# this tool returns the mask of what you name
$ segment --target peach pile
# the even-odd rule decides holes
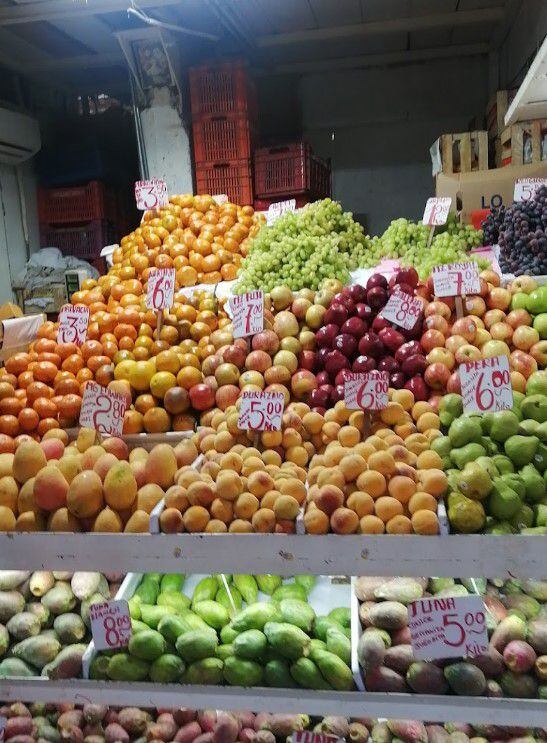
[[[482,271],[481,275],[481,294],[467,296],[463,301],[463,316],[457,319],[454,298],[433,299],[426,307],[420,344],[428,363],[423,378],[436,395],[446,392],[462,392],[458,368],[460,364],[506,354],[509,359],[513,389],[524,393],[528,377],[539,368],[544,368],[547,357],[545,344],[541,342],[539,332],[532,326],[534,318],[523,306],[516,308],[513,299],[515,294],[526,295],[538,285],[531,277],[521,277],[505,288],[500,286],[500,277],[495,271]],[[424,295],[431,297],[434,288],[430,278],[426,286],[418,289]]]
[[[429,402],[415,402],[410,390],[391,390],[387,408],[373,415],[372,425],[364,412],[347,410],[341,402],[325,413],[321,434],[325,447],[309,462],[307,506],[304,521],[306,533],[321,534],[331,532],[342,534],[438,534],[437,504],[447,490],[447,478],[442,469],[442,461],[439,455],[430,450],[430,442],[440,434],[440,419]]]
[[[0,456],[0,530],[75,532],[83,531],[106,532],[147,532],[149,528],[149,514],[173,483],[178,469],[193,461],[197,453],[191,441],[183,441],[174,448],[161,443],[148,452],[141,447],[130,451],[121,438],[107,438],[101,442],[94,430],[80,429],[77,439],[69,445],[66,432],[56,429],[46,433],[40,444],[29,437],[19,441],[15,453],[3,452]]]
[[[164,533],[196,532],[219,533],[295,533],[295,522],[306,497],[306,470],[290,461],[282,462],[280,455],[272,449],[261,452],[255,448],[237,444],[224,454],[212,449],[207,451],[204,462],[198,470],[188,466],[179,471],[176,484],[166,494],[165,507],[160,516],[160,529]]]

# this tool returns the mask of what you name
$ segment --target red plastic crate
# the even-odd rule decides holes
[[[254,122],[249,120],[247,114],[231,113],[222,115],[208,116],[201,116],[193,121],[194,156],[196,162],[231,160],[251,158],[257,139],[257,128]]]
[[[256,98],[256,89],[243,61],[233,61],[212,65],[203,65],[191,68],[189,74],[191,110],[193,117],[205,114],[241,113],[247,112],[251,118],[256,118],[257,109]]]
[[[196,163],[196,184],[198,193],[215,195],[216,194],[226,194],[232,202],[243,206],[253,204],[253,188],[251,163],[249,159],[222,162],[216,162]]]
[[[103,219],[115,221],[117,216],[117,207],[115,195],[111,188],[98,181],[91,181],[85,185],[60,188],[38,188],[38,201],[39,221],[45,224],[68,224]]]
[[[40,242],[42,247],[57,247],[65,255],[71,255],[86,260],[95,260],[104,246],[115,243],[115,231],[112,225],[104,220],[95,220],[83,225],[62,228],[45,225],[40,225]]]
[[[255,153],[255,186],[257,198],[266,198],[277,196],[295,195],[305,193],[313,194],[314,198],[328,196],[330,192],[330,169],[328,164],[313,154],[309,144],[302,142],[279,146],[257,149]]]
[[[315,197],[310,194],[302,194],[298,195],[288,194],[289,195],[284,195],[282,199],[275,197],[263,199],[255,199],[253,205],[254,211],[267,211],[272,203],[288,200],[294,198],[296,203],[296,208],[301,208],[307,204],[315,200]]]

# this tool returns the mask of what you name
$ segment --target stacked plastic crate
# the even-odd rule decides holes
[[[255,190],[256,198],[253,206],[258,210],[267,210],[271,203],[288,200],[295,198],[297,208],[315,200],[324,198],[331,195],[331,174],[330,163],[316,156],[308,143],[302,141],[282,145],[257,149],[254,158]]]
[[[115,194],[112,188],[98,181],[92,181],[84,185],[55,188],[39,188],[38,193],[38,207],[40,223],[40,239],[42,247],[58,247],[64,255],[70,255],[92,262],[97,259],[103,247],[114,242],[116,234],[115,224],[118,220],[118,212]]]
[[[257,129],[257,110],[255,89],[244,63],[240,61],[195,67],[190,70],[190,91],[197,192],[215,195],[226,194],[230,200],[241,205],[253,204],[253,184],[252,155],[256,141]]]

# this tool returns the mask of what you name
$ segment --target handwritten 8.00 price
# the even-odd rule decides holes
[[[171,308],[174,302],[175,272],[175,268],[169,268],[165,269],[156,269],[150,272],[148,279],[146,305],[149,309],[153,309],[159,311]]]
[[[390,297],[387,303],[380,313],[381,317],[400,326],[410,331],[416,324],[423,311],[423,306],[420,300],[414,298],[401,291],[396,291]]]
[[[463,403],[466,412],[476,412],[480,413],[500,411],[513,408],[513,397],[508,356],[499,356],[475,362],[464,363],[460,368]]]
[[[114,600],[98,604],[92,604],[90,608],[90,616],[92,633],[95,649],[100,650],[118,648],[126,646],[131,638],[132,629],[127,600]]]
[[[123,429],[123,422],[125,411],[127,407],[127,400],[123,395],[102,387],[94,381],[88,381],[85,387],[79,421],[80,426],[92,428],[103,435],[114,436],[121,436]]]

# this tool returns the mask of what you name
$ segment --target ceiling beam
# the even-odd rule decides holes
[[[523,0],[506,0],[504,10],[504,15],[503,22],[498,25],[491,37],[490,44],[492,50],[498,50],[505,40],[519,13],[523,4]]]
[[[468,25],[489,24],[494,24],[504,19],[504,12],[502,6],[470,11],[460,11],[402,18],[394,18],[386,20],[355,24],[320,28],[276,34],[268,34],[257,37],[257,47],[265,48],[310,42],[317,42],[340,39],[355,38],[362,38],[393,33],[401,33]]]
[[[130,0],[91,0],[87,2],[80,0],[48,0],[48,2],[30,2],[15,6],[6,6],[0,7],[0,26],[18,25],[40,21],[54,21],[61,18],[77,18],[85,16],[124,11],[130,6]],[[160,7],[179,4],[181,0],[139,0],[139,7],[143,8],[150,7]]]
[[[446,46],[437,48],[401,51],[389,53],[365,55],[288,63],[275,65],[265,70],[256,70],[258,76],[269,74],[302,74],[331,71],[336,70],[383,66],[399,64],[407,64],[435,59],[450,58],[487,54],[489,50],[489,43],[478,43],[474,44]]]

